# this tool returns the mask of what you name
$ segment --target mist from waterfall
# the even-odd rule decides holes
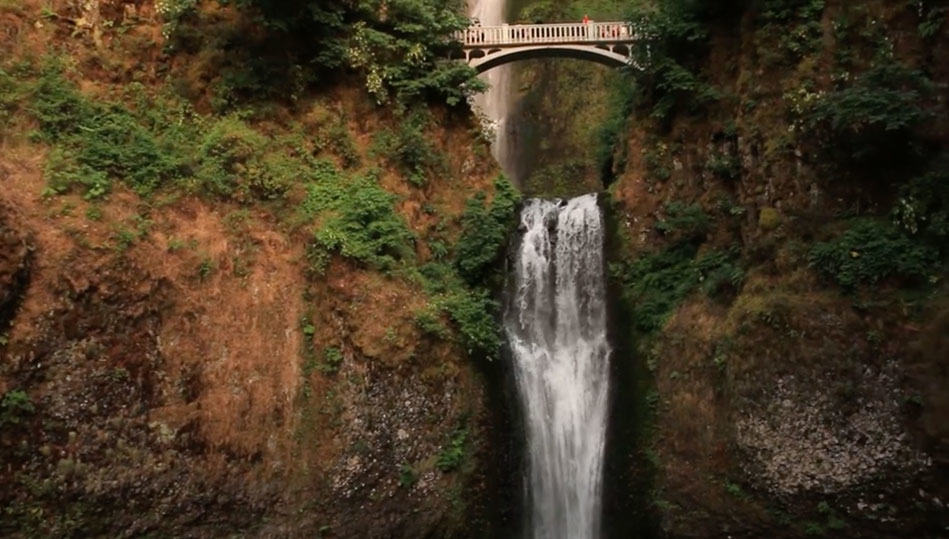
[[[515,373],[527,434],[530,520],[528,530],[535,539],[596,539],[600,533],[603,464],[607,417],[610,349],[607,338],[607,331],[602,218],[596,195],[592,194],[565,201],[529,200],[522,211],[520,228],[523,234],[515,254],[505,314],[505,329],[513,351]]]

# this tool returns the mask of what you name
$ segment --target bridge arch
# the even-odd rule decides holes
[[[630,59],[628,55],[610,49],[591,46],[561,45],[548,45],[544,46],[531,46],[499,49],[470,55],[468,62],[479,74],[496,67],[513,62],[532,59],[557,58],[570,58],[595,62],[610,67],[623,67],[630,64]]]
[[[564,23],[490,26],[486,27],[475,25],[456,33],[455,40],[461,44],[465,61],[480,73],[501,65],[525,59],[561,57],[587,60],[613,67],[621,67],[631,64],[631,47],[638,39],[635,28],[628,22],[595,22],[586,21],[579,23]]]

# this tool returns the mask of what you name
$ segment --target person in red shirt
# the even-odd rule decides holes
[[[582,21],[584,25],[585,24],[588,24],[590,21],[589,16],[585,14]]]

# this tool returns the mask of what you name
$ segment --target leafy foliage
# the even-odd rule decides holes
[[[376,150],[386,157],[391,163],[395,164],[412,184],[419,187],[424,186],[427,182],[430,171],[443,165],[443,159],[425,136],[424,129],[427,123],[426,115],[418,109],[403,119],[396,131],[384,130],[377,134],[375,141]]]
[[[682,242],[661,251],[644,256],[629,264],[615,264],[611,266],[611,274],[623,284],[625,299],[633,309],[634,322],[638,330],[648,333],[660,329],[672,311],[697,288],[701,287],[705,293],[714,297],[739,290],[744,278],[744,272],[738,264],[737,250],[714,251],[697,258],[698,247],[688,242]]]
[[[413,488],[419,479],[419,473],[413,466],[406,464],[400,465],[399,476],[399,486],[402,488]]]
[[[21,390],[12,390],[5,393],[0,403],[0,427],[15,426],[21,424],[30,415],[36,410],[28,394]]]
[[[883,154],[889,161],[901,150],[906,151],[913,138],[910,132],[929,116],[922,106],[922,97],[931,90],[931,82],[924,74],[895,62],[887,61],[872,68],[858,77],[852,84],[823,95],[816,103],[809,116],[810,126],[824,138],[825,147],[834,148],[835,156],[847,163],[865,164],[878,162]]]
[[[469,353],[477,354],[491,360],[497,358],[502,342],[501,328],[498,323],[499,306],[486,288],[468,285],[459,275],[456,267],[440,262],[431,262],[419,268],[418,277],[425,290],[432,298],[428,308],[416,314],[416,322],[423,331],[441,338],[446,336],[445,329],[440,320],[442,312],[450,318],[460,335],[462,344]]]
[[[491,277],[492,267],[501,254],[510,233],[516,224],[516,210],[521,196],[506,178],[500,177],[495,183],[495,197],[489,208],[486,204],[484,193],[480,193],[468,201],[462,220],[463,232],[456,246],[455,265],[463,278],[470,284],[484,283]]]
[[[843,234],[835,240],[816,244],[810,252],[810,262],[812,266],[847,290],[851,290],[861,285],[872,285],[888,278],[896,278],[914,282],[925,282],[937,274],[939,267],[939,251],[933,247],[911,239],[890,223],[867,219],[859,219]]]
[[[318,367],[320,371],[328,374],[337,372],[342,364],[344,358],[340,349],[335,347],[329,347],[324,350],[323,361]]]
[[[618,156],[617,150],[625,151],[625,146],[621,143],[627,127],[627,120],[634,110],[636,94],[634,86],[629,84],[615,84],[610,96],[609,108],[613,113],[597,128],[597,141],[595,157],[601,179],[606,186],[615,181],[615,170],[622,170],[625,165],[625,154]]]
[[[25,95],[22,86],[16,78],[0,68],[0,125],[6,125],[12,118],[14,114],[20,107],[20,103]]]
[[[310,41],[305,45],[306,61],[319,70],[337,69],[345,63],[346,43],[340,38],[346,34],[348,24],[352,18],[352,3],[327,0],[218,0],[223,4],[233,4],[251,11],[258,15],[261,21],[270,31],[270,38],[285,42],[297,42],[304,43],[307,37]]]
[[[385,270],[392,269],[401,261],[410,259],[413,255],[414,237],[403,220],[392,207],[396,197],[384,190],[373,177],[361,177],[346,181],[337,176],[335,183],[310,185],[308,198],[303,205],[311,211],[325,211],[329,215],[316,234],[316,242],[328,251],[336,251],[345,256],[368,264],[372,267]]]
[[[912,235],[921,235],[933,242],[944,242],[949,235],[949,155],[936,160],[935,165],[930,172],[913,179],[901,187],[900,196],[893,211],[896,222],[903,230]]]
[[[198,148],[196,158],[195,177],[202,189],[211,194],[243,201],[254,199],[266,200],[278,198],[284,194],[301,172],[302,163],[285,154],[272,150],[270,140],[236,117],[227,116],[218,120],[211,125]]]
[[[348,53],[349,64],[365,73],[367,89],[381,103],[386,102],[392,93],[402,102],[431,95],[441,96],[450,105],[460,104],[472,91],[484,88],[474,77],[474,71],[466,65],[446,59],[452,33],[466,27],[468,23],[458,2],[448,0],[398,0],[386,3],[383,9],[381,0],[364,0],[358,4],[360,21],[355,23]]]
[[[33,103],[33,112],[40,124],[42,137],[47,141],[57,145],[58,151],[47,167],[54,191],[61,192],[76,184],[85,186],[87,198],[96,198],[107,193],[112,179],[121,178],[139,193],[146,194],[178,175],[181,164],[176,155],[163,148],[159,137],[144,126],[124,107],[91,101],[82,96],[74,86],[63,77],[57,66],[53,65],[46,68],[35,89]]]
[[[459,427],[452,433],[451,438],[448,444],[439,454],[436,461],[436,467],[443,472],[451,472],[457,470],[463,463],[466,457],[467,449],[468,429],[465,427]]]
[[[704,239],[711,227],[711,220],[707,213],[698,205],[688,205],[675,201],[666,205],[666,217],[656,223],[656,229],[674,241],[700,241]]]
[[[191,112],[190,107],[174,100],[160,101],[160,106],[141,101],[148,99],[145,95],[136,96],[140,102],[134,111],[122,105],[97,101],[82,95],[55,64],[45,69],[34,90],[32,110],[40,125],[40,137],[55,146],[45,168],[50,192],[63,193],[75,188],[81,189],[86,199],[96,199],[109,194],[114,181],[121,181],[140,194],[147,195],[162,187],[180,185],[217,197],[243,202],[278,199],[295,183],[312,171],[312,163],[294,145],[266,136],[235,116],[227,116],[210,121]]]
[[[821,44],[822,30],[820,22],[825,6],[825,0],[763,0],[761,8],[762,34],[778,38],[780,48],[786,55],[795,58],[799,58],[818,50]]]
[[[447,60],[453,32],[466,27],[468,23],[457,0],[355,0],[348,2],[325,0],[233,0],[235,4],[257,13],[270,32],[270,39],[293,45],[293,52],[300,57],[294,64],[310,66],[317,74],[326,74],[344,65],[354,68],[365,77],[367,90],[382,104],[394,97],[401,103],[437,97],[452,106],[461,103],[468,95],[483,88],[472,69],[462,63]]]
[[[492,299],[487,291],[482,289],[475,289],[456,292],[445,297],[443,301],[446,310],[457,325],[467,349],[469,353],[481,353],[491,360],[495,357],[500,349],[502,341],[501,332],[497,321],[498,303]]]
[[[714,174],[724,179],[731,180],[737,179],[741,173],[741,163],[737,156],[729,153],[720,153],[716,152],[710,154],[705,167]]]
[[[48,156],[44,171],[47,182],[48,189],[55,193],[64,193],[75,187],[81,187],[84,193],[84,198],[90,200],[102,197],[109,193],[111,186],[111,181],[108,175],[78,162],[74,154],[61,148],[54,148]]]
[[[634,62],[640,69],[633,72],[641,94],[641,103],[650,106],[652,117],[665,121],[677,110],[695,111],[702,105],[720,98],[720,94],[697,73],[699,63],[705,53],[709,36],[707,21],[719,15],[731,6],[700,0],[670,0],[654,3],[641,1],[634,4],[630,18],[639,33],[644,39],[639,40],[634,47]]]

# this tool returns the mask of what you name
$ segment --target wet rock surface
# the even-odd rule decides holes
[[[15,313],[29,280],[33,246],[25,234],[16,228],[8,210],[0,206],[0,333],[3,333]]]

